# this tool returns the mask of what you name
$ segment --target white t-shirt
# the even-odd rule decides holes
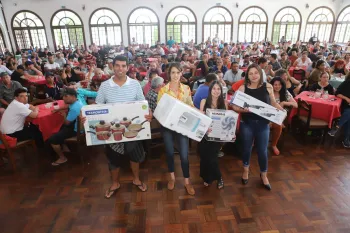
[[[44,68],[46,68],[50,70],[57,69],[55,68],[60,68],[60,65],[58,63],[54,62],[53,64],[47,63],[45,64]]]
[[[10,134],[14,133],[23,129],[26,117],[32,112],[29,108],[29,105],[26,105],[14,99],[8,106],[3,115],[1,121],[0,125],[0,129],[3,134]]]
[[[306,67],[312,64],[312,60],[311,62],[310,58],[306,58],[305,62],[303,62],[301,58],[299,58],[295,61],[297,61],[297,66],[300,67],[305,66]]]

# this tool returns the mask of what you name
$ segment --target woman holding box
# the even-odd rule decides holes
[[[204,181],[204,186],[209,186],[213,181],[217,180],[217,188],[221,190],[224,186],[224,183],[221,174],[218,161],[218,154],[220,150],[221,146],[220,142],[207,141],[204,137],[199,144],[200,164],[200,175]],[[222,87],[219,81],[213,81],[209,88],[209,94],[207,99],[203,99],[200,103],[200,110],[205,114],[207,109],[222,109],[226,110],[227,106],[225,101],[223,95]],[[211,130],[209,127],[208,134]]]
[[[183,173],[185,186],[186,190],[189,195],[194,195],[195,191],[189,180],[189,166],[188,155],[189,139],[185,136],[176,132],[163,127],[163,135],[166,152],[167,163],[168,165],[168,170],[170,174],[170,178],[167,187],[169,190],[173,190],[175,186],[174,161],[174,139],[176,139],[178,143],[182,169]],[[192,100],[190,88],[180,82],[182,74],[182,69],[180,63],[172,63],[168,70],[168,77],[170,77],[170,81],[168,84],[161,88],[158,94],[158,103],[162,97],[165,93],[193,107],[194,107]]]
[[[243,147],[243,162],[244,172],[241,180],[244,185],[248,183],[249,167],[253,143],[254,141],[257,148],[258,160],[260,168],[260,175],[263,185],[267,190],[271,190],[271,186],[267,177],[268,161],[267,153],[269,137],[269,121],[253,113],[249,113],[249,109],[244,109],[234,105],[233,108],[236,112],[241,113],[240,133],[242,137]],[[281,106],[277,104],[271,84],[263,82],[263,77],[262,72],[259,66],[255,64],[253,64],[248,67],[245,77],[245,83],[238,90],[265,103],[271,105],[280,110],[285,111]]]

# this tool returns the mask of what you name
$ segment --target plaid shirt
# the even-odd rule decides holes
[[[149,108],[154,112],[157,105],[157,103],[158,93],[156,92],[152,89],[151,89],[146,96],[146,100],[147,100],[149,104]]]

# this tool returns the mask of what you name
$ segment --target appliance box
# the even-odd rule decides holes
[[[207,116],[202,113],[198,110],[186,104],[167,94],[164,94],[158,104],[154,112],[154,116],[159,122],[164,127],[177,132],[190,138],[196,141],[201,141],[208,129],[210,125],[212,120]]]
[[[283,125],[282,124],[287,115],[288,114],[284,111],[278,110],[278,109],[259,100],[252,97],[240,91],[236,91],[229,104],[233,104],[238,106],[242,108],[249,108],[249,111],[262,117],[266,119],[279,125]]]
[[[213,130],[207,135],[205,135],[205,139],[209,141],[226,142],[234,142],[236,138],[235,134],[236,132],[236,127],[239,115],[239,114],[231,110],[209,109],[206,110],[206,115],[212,119],[212,123],[210,127]]]
[[[151,138],[150,123],[146,120],[144,116],[149,114],[148,101],[136,101],[134,102],[129,102],[109,104],[91,105],[83,106],[82,110],[82,116],[86,117],[86,121],[84,125],[86,137],[86,142],[88,146],[132,141],[141,140],[146,140]]]

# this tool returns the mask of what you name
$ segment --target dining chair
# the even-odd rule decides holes
[[[278,142],[278,147],[281,151],[283,149],[286,139],[286,137],[289,131],[290,126],[289,123],[289,119],[292,109],[292,107],[287,107],[287,115],[282,124],[283,124],[282,133]]]
[[[306,74],[305,70],[301,69],[294,69],[293,72],[293,77],[298,80],[300,81],[305,79],[305,74]]]
[[[162,138],[161,127],[161,125],[157,119],[153,118],[151,122],[150,121],[151,135],[151,139],[149,140],[147,140],[147,154],[150,155],[151,155],[152,151],[152,149],[161,145],[163,145],[163,140],[159,140]]]
[[[37,154],[37,148],[34,140],[27,140],[16,143],[16,145],[10,145],[10,143],[9,143],[6,135],[1,132],[0,133],[0,139],[3,145],[3,147],[0,147],[0,150],[4,151],[8,156],[10,161],[12,165],[13,171],[17,171],[16,160],[14,153],[14,150],[25,147],[30,146],[34,147],[33,148],[34,154]]]
[[[320,119],[310,117],[312,116],[312,105],[303,100],[302,101],[299,97],[298,101],[298,105],[297,114],[296,116],[298,120],[298,122],[303,134],[304,139],[305,137],[309,131],[320,130],[324,131],[323,132],[322,139],[322,143],[324,143],[328,130],[328,122],[325,121]],[[301,115],[302,112],[306,113],[306,116],[305,114]]]
[[[81,121],[80,122],[80,117],[77,117],[77,132],[76,136],[69,138],[64,141],[67,143],[75,143],[77,146],[77,154],[79,154],[81,159],[82,164],[84,165],[84,157],[82,152],[81,154],[81,148],[84,141],[85,143],[85,134],[84,127]]]

